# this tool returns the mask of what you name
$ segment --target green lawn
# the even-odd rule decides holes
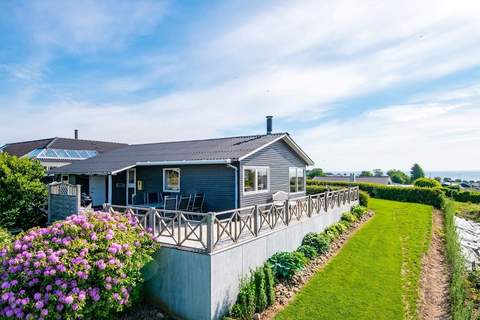
[[[370,206],[377,214],[351,238],[341,251],[325,268],[318,272],[287,307],[277,315],[275,319],[408,319],[415,318],[418,298],[418,282],[421,270],[421,258],[428,249],[430,238],[432,208],[425,205],[405,203],[383,200],[371,199]]]

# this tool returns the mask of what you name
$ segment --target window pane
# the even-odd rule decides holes
[[[268,169],[266,168],[258,168],[257,171],[257,190],[267,190],[268,188]]]
[[[79,153],[81,158],[87,158],[89,157],[88,153],[84,150],[78,150],[77,152]]]
[[[69,158],[68,154],[64,151],[66,150],[59,149],[55,149],[55,151],[59,157],[64,158]]]
[[[135,182],[135,170],[129,170],[128,173],[129,177],[128,178],[128,183],[130,184],[134,184]]]
[[[297,174],[298,190],[299,192],[304,191],[304,169],[302,168],[297,168]]]
[[[253,169],[244,169],[244,192],[256,191],[255,190],[255,170]]]
[[[296,172],[297,174],[296,168],[290,168],[289,171],[290,188],[290,192],[297,192],[297,185]]]
[[[180,189],[180,180],[179,171],[175,170],[165,170],[165,190],[174,191],[179,191]]]

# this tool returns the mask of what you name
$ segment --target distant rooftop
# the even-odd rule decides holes
[[[36,140],[19,142],[13,143],[9,143],[1,147],[0,151],[9,153],[9,154],[21,157],[22,156],[27,156],[39,159],[58,159],[81,160],[92,157],[99,153],[103,153],[127,146],[127,144],[102,141],[89,140],[55,137]]]

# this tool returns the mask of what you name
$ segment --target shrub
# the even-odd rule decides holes
[[[346,221],[352,223],[356,221],[357,221],[357,217],[351,213],[347,212],[348,213],[344,213],[341,218],[342,221]]]
[[[251,281],[242,281],[236,303],[234,305],[232,308],[231,313],[232,316],[238,319],[247,320],[251,320],[255,312],[255,287],[254,282],[250,280]]]
[[[345,232],[348,228],[348,226],[343,225],[345,224],[340,223],[336,223],[332,226],[337,230],[338,234],[339,235],[340,235]]]
[[[369,202],[370,198],[369,194],[367,192],[363,191],[359,191],[359,204],[365,207],[368,207]]]
[[[347,230],[351,227],[351,223],[347,221],[343,220],[338,223],[341,224],[345,230]]]
[[[441,188],[429,188],[407,187],[384,186],[380,184],[366,183],[335,182],[327,182],[308,180],[307,185],[326,185],[348,187],[355,186],[359,186],[360,190],[367,192],[372,197],[388,200],[391,200],[403,202],[411,202],[431,205],[437,208],[443,208],[445,200],[445,195]]]
[[[359,219],[365,214],[366,214],[367,210],[365,207],[361,206],[353,206],[351,209],[351,213]]]
[[[275,281],[273,271],[270,264],[268,262],[264,264],[263,268],[265,275],[266,297],[267,295],[267,305],[270,306],[274,304],[276,299],[275,288]]]
[[[415,187],[434,188],[441,188],[441,183],[438,181],[434,179],[426,178],[417,178],[413,183],[413,184]]]
[[[0,227],[0,248],[2,248],[6,247],[6,246],[11,244],[12,240],[12,237],[8,231]]]
[[[463,202],[480,203],[480,192],[477,192],[466,190],[462,191],[452,191],[451,193],[451,197],[456,201]]]
[[[315,247],[314,247],[310,245],[302,245],[296,250],[299,252],[303,253],[304,256],[308,259],[313,259],[318,253]]]
[[[266,283],[265,279],[265,275],[264,271],[262,267],[259,267],[254,273],[253,278],[254,276],[255,294],[255,308],[256,312],[261,312],[266,309],[267,305]]]
[[[272,267],[273,272],[277,280],[290,280],[296,272],[302,270],[306,263],[306,258],[302,253],[298,252],[280,252],[273,255],[269,260]]]
[[[64,221],[60,221],[47,228],[35,228],[17,236],[11,247],[0,250],[0,278],[3,282],[0,291],[0,316],[9,317],[22,315],[37,319],[76,319],[80,318],[91,319],[100,319],[111,318],[113,313],[122,311],[139,297],[139,284],[143,281],[141,270],[144,265],[152,260],[151,255],[158,247],[151,234],[144,232],[132,216],[116,214],[88,212],[84,215],[72,216]]]
[[[316,249],[317,254],[322,254],[328,251],[330,243],[330,240],[324,235],[320,233],[310,233],[306,234],[302,241],[302,245],[307,245],[312,247]]]
[[[47,190],[46,186],[42,181],[44,174],[44,169],[39,161],[33,160],[27,157],[21,158],[0,152],[0,226],[7,228],[22,228],[25,230],[42,224],[46,222],[46,215],[42,213],[39,209],[45,205],[47,201]]]

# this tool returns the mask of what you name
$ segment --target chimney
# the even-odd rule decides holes
[[[74,132],[74,139],[78,139],[78,129],[75,129]]]
[[[269,135],[272,133],[272,120],[273,116],[266,116],[266,134]]]

